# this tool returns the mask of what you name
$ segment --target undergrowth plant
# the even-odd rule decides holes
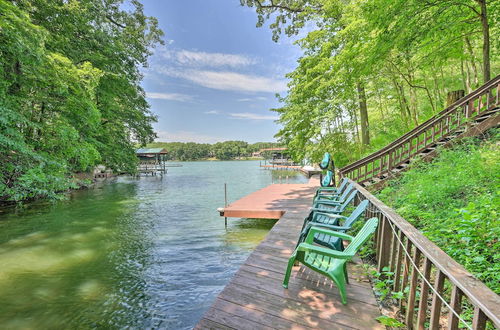
[[[500,129],[492,130],[487,139],[470,139],[450,149],[442,149],[437,158],[430,162],[415,162],[412,168],[379,193],[379,198],[393,208],[448,254],[494,291],[500,294],[500,222],[499,218],[500,206],[500,163],[499,159]]]

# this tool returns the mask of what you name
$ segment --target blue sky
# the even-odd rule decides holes
[[[271,32],[267,27],[255,28],[257,17],[253,9],[240,6],[239,0],[142,0],[146,15],[158,17],[160,27],[165,33],[165,45],[155,49],[148,68],[143,71],[145,75],[143,85],[153,112],[158,115],[158,122],[154,125],[159,141],[171,141],[210,143],[227,140],[243,140],[251,143],[261,141],[276,141],[273,137],[280,127],[273,121],[278,117],[268,109],[279,106],[274,94],[279,93],[284,94],[286,90],[285,74],[293,70],[301,51],[285,36],[276,44],[271,39]]]

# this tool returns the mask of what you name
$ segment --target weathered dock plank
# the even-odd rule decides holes
[[[287,290],[282,287],[282,283],[288,258],[293,251],[304,218],[308,212],[315,189],[315,184],[307,185],[279,185],[288,187],[277,187],[281,192],[276,199],[261,199],[260,207],[264,204],[284,213],[266,237],[256,248],[227,285],[195,328],[200,329],[225,329],[229,328],[244,329],[377,329],[384,328],[375,319],[380,312],[370,284],[363,270],[359,259],[349,265],[348,305],[342,305],[337,287],[328,279],[301,266],[295,267]]]

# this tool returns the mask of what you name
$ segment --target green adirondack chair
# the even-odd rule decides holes
[[[322,212],[315,212],[310,221],[305,222],[299,239],[299,243],[305,240],[310,228],[313,226],[319,227],[340,232],[345,232],[351,229],[355,222],[364,215],[365,211],[369,204],[369,200],[365,200],[360,203],[348,217],[335,214],[331,214]],[[323,246],[337,250],[341,252],[344,248],[342,239],[338,237],[326,235],[321,233],[316,233],[314,236],[314,242]],[[339,220],[344,220],[343,224],[339,225]]]
[[[354,185],[353,184],[349,184],[343,191],[341,195],[330,195],[320,194],[314,197],[313,202],[321,200],[340,202],[341,202],[345,200],[350,192],[354,189]]]
[[[353,258],[355,254],[360,248],[376,230],[378,223],[378,218],[371,218],[365,224],[355,237],[346,234],[317,227],[311,227],[305,241],[296,248],[289,260],[283,283],[283,288],[288,288],[291,271],[296,260],[311,269],[333,280],[339,289],[342,303],[347,305],[346,288],[348,281],[347,270],[346,266],[347,262]],[[350,243],[344,251],[340,251],[318,246],[312,244],[316,233],[321,233],[327,235],[338,237],[344,240],[350,241]]]
[[[317,189],[315,196],[316,197],[319,195],[324,195],[322,194],[329,195],[337,195],[335,196],[341,195],[343,191],[346,187],[348,182],[348,178],[343,178],[339,186],[340,187],[321,187]]]
[[[349,196],[342,202],[338,201],[330,201],[322,200],[314,201],[311,211],[320,211],[328,213],[332,213],[341,214],[345,209],[354,199],[358,192],[355,188],[354,190],[350,192]]]

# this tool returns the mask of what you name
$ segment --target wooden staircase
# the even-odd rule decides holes
[[[438,147],[445,147],[464,137],[479,135],[487,130],[500,124],[500,75],[499,75],[468,95],[454,103],[450,106],[383,148],[359,160],[344,167],[339,170],[341,177],[347,177],[365,187],[376,189],[382,186],[386,180],[394,177],[408,168],[412,161],[418,158],[430,159],[436,155]]]

